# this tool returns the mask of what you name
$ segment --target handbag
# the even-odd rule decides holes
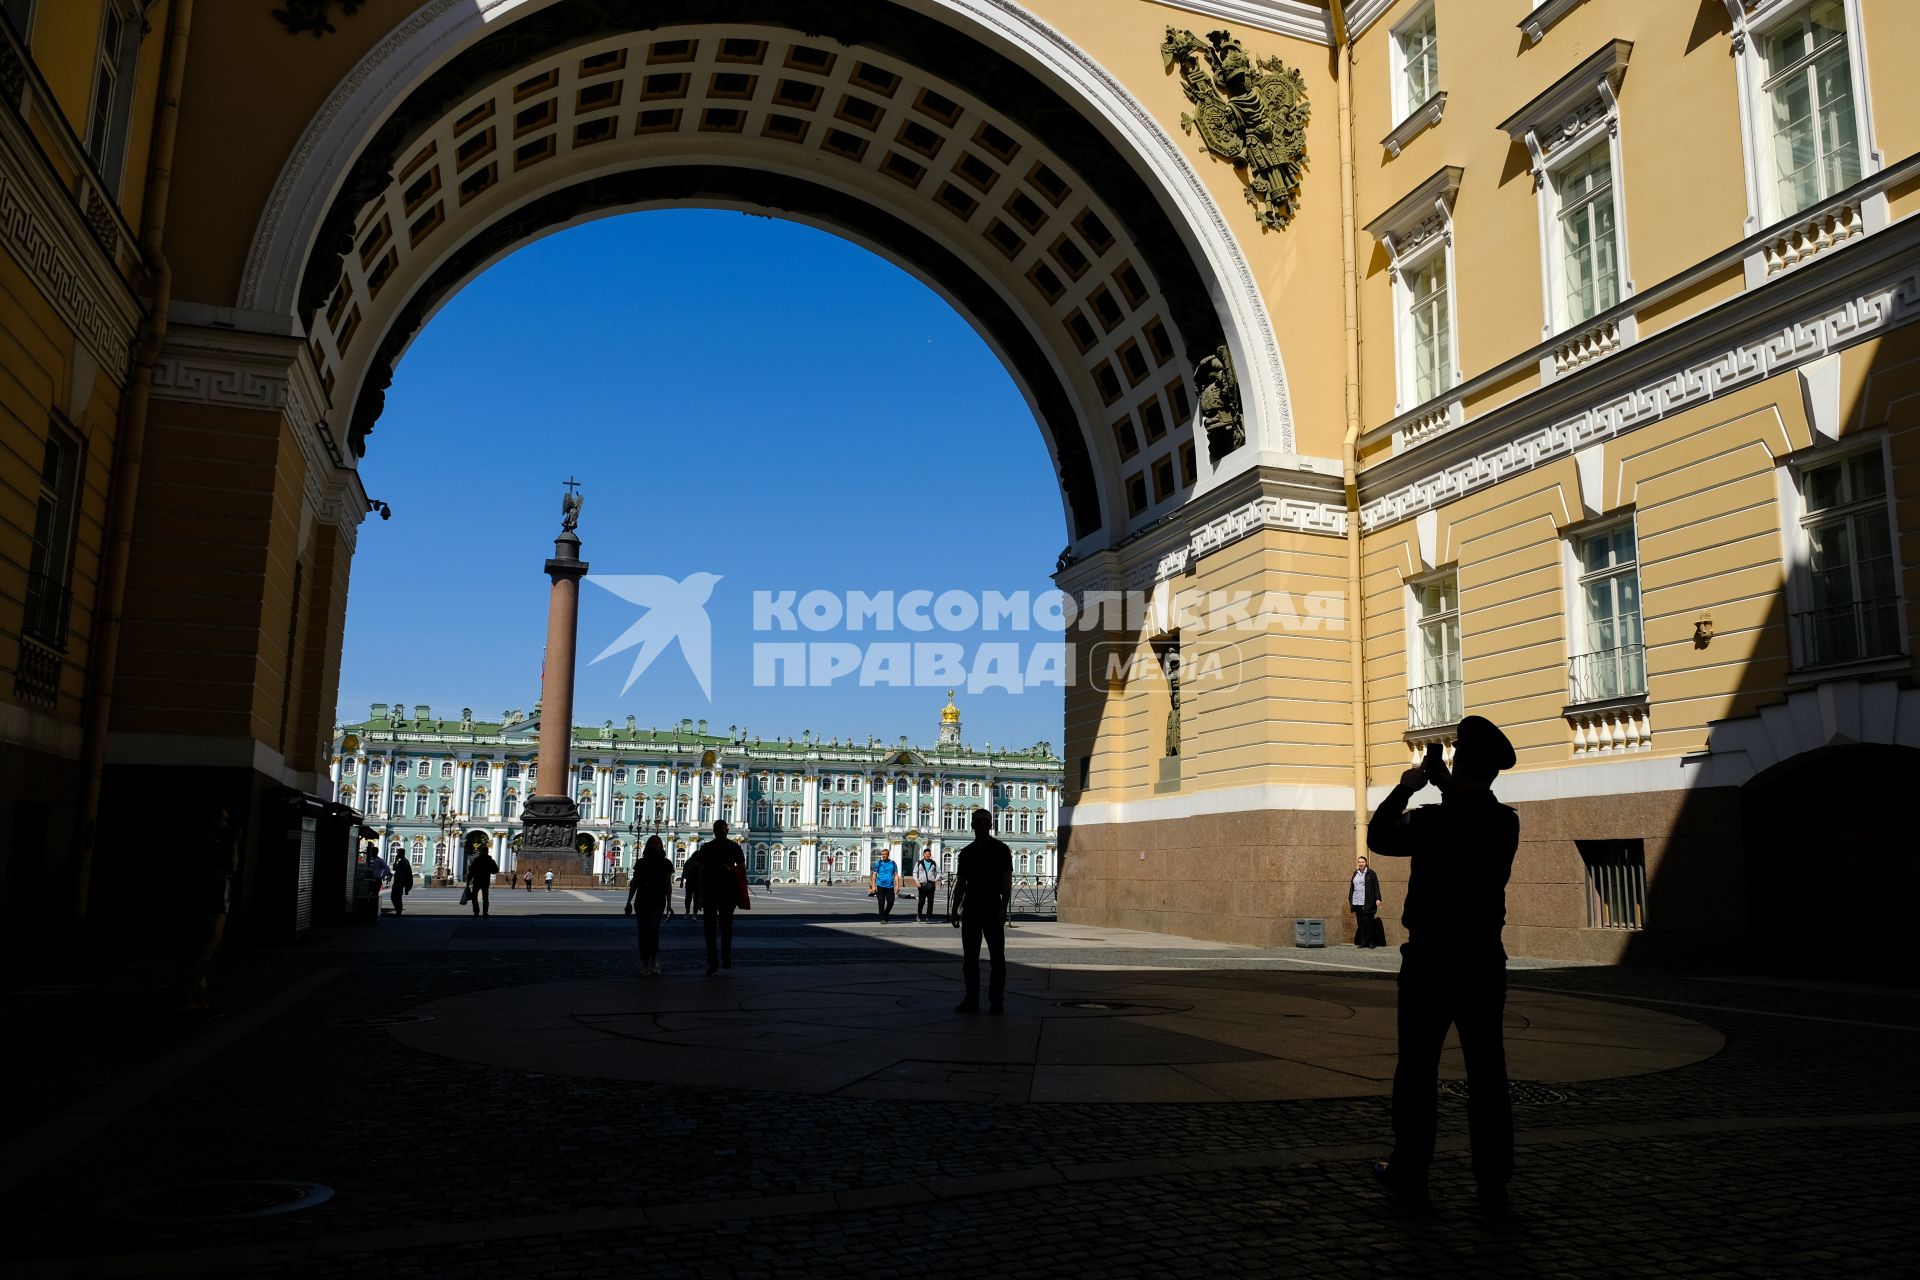
[[[751,902],[744,864],[733,864],[730,869],[737,905],[741,910],[751,910]]]
[[[459,901],[459,905],[466,905],[470,903],[472,899],[472,890],[470,885],[463,888]]]

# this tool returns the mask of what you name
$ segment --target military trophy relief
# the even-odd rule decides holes
[[[1204,41],[1193,33],[1168,26],[1161,50],[1166,70],[1178,69],[1182,90],[1195,110],[1180,117],[1183,131],[1198,134],[1208,153],[1234,166],[1244,184],[1243,193],[1262,229],[1284,230],[1298,210],[1302,175],[1307,167],[1306,132],[1311,112],[1302,75],[1273,55],[1255,60],[1227,30],[1210,32]]]

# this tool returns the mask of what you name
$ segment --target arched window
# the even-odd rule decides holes
[[[379,813],[379,808],[382,797],[382,789],[377,786],[370,786],[367,791],[366,798],[367,807],[366,812],[371,815]]]
[[[429,815],[431,802],[430,794],[424,787],[415,792],[415,815],[424,817]]]
[[[489,798],[486,791],[477,789],[472,793],[470,811],[471,815],[477,818],[484,818],[488,816],[489,810]]]
[[[611,803],[611,815],[614,820],[623,820],[625,816],[625,798],[621,796],[613,796]]]
[[[489,762],[482,760],[476,760],[473,765],[473,775],[476,779],[481,778],[485,778],[489,776],[490,767]]]
[[[677,798],[675,806],[675,821],[685,823],[689,816],[689,798],[683,795]]]
[[[655,824],[664,823],[666,806],[664,800],[657,799],[653,801],[652,812],[652,817]]]
[[[503,803],[503,816],[509,818],[516,816],[518,809],[518,798],[516,793],[510,791],[506,793]]]

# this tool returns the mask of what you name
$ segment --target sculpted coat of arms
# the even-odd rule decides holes
[[[1307,165],[1305,137],[1310,111],[1302,75],[1272,56],[1255,61],[1227,31],[1211,31],[1204,42],[1193,33],[1168,26],[1161,50],[1167,70],[1178,68],[1182,89],[1195,111],[1181,116],[1183,131],[1198,133],[1208,152],[1245,171],[1245,197],[1262,227],[1277,229],[1287,226],[1298,208],[1301,177]]]

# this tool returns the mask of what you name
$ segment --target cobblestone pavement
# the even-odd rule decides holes
[[[540,983],[630,981],[634,965],[609,904],[577,901],[511,922],[519,935],[475,938],[487,926],[422,914],[236,962],[220,975],[234,1014],[227,1023],[153,1040],[164,1020],[121,1016],[159,988],[152,971],[102,965],[79,983],[25,978],[4,1002],[47,1086],[16,1080],[0,1175],[0,1222],[13,1275],[541,1276],[896,1275],[1234,1276],[1247,1274],[1704,1275],[1908,1274],[1920,1236],[1911,1207],[1920,1191],[1920,999],[1913,993],[1610,969],[1515,965],[1514,987],[1584,994],[1698,1021],[1725,1036],[1721,1052],[1675,1071],[1564,1084],[1517,1111],[1522,1147],[1511,1219],[1488,1219],[1470,1194],[1461,1103],[1445,1094],[1433,1209],[1416,1217],[1399,1214],[1367,1184],[1366,1161],[1386,1150],[1386,1101],[1376,1097],[1221,1103],[912,1103],[628,1082],[483,1066],[409,1048],[384,1026],[337,1026],[340,1019],[405,1012],[439,999]],[[741,920],[741,966],[901,963],[920,977],[951,973],[952,934],[865,923],[863,897],[818,895]],[[1391,954],[1254,950],[1039,924],[1014,935],[1018,963],[1212,971],[1225,984],[1240,970],[1331,966],[1390,995]],[[333,1198],[300,1212],[216,1221],[165,1221],[142,1196],[160,1189],[210,1211],[225,1193],[194,1184],[281,1178],[330,1186]],[[703,982],[690,928],[677,924],[664,982]]]

